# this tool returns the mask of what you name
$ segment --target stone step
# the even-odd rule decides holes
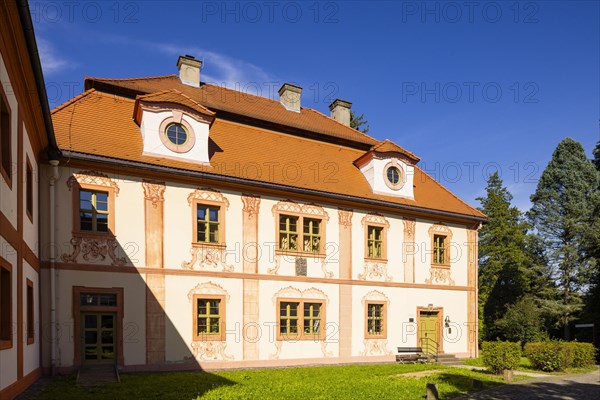
[[[77,377],[77,384],[84,386],[90,386],[101,385],[109,383],[119,383],[119,378],[117,369],[114,364],[97,364],[95,365],[85,365],[80,368]]]

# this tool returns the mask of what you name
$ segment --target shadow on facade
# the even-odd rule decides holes
[[[161,243],[155,243],[154,250],[146,248],[146,255],[140,254],[139,247],[129,243],[121,243],[109,227],[106,232],[90,234],[73,231],[70,242],[57,245],[56,261],[58,342],[57,359],[55,372],[62,374],[74,373],[83,366],[114,363],[122,373],[192,371],[199,372],[197,379],[183,380],[177,394],[182,398],[194,398],[218,387],[236,384],[229,380],[202,370],[198,359],[210,360],[212,348],[209,342],[184,339],[171,318],[165,300],[167,278],[161,266],[145,266],[149,251],[159,251],[162,263],[162,238],[157,239]],[[179,314],[189,318],[189,330],[195,329],[192,298],[188,296],[187,289],[178,294],[189,299],[187,310],[175,310]],[[50,295],[47,287],[42,296],[43,325],[50,328]],[[44,370],[50,374],[50,329],[45,329]],[[90,191],[90,185],[82,186],[77,184],[72,187],[74,203],[72,207],[77,207],[79,191]],[[168,393],[161,394],[155,391],[161,386],[151,384],[152,397],[168,398]],[[94,206],[94,228],[97,223],[96,218],[101,207]],[[49,269],[45,269],[45,282],[50,282]],[[61,224],[61,214],[57,214],[57,224]],[[165,390],[172,389],[172,385],[165,385]],[[80,217],[74,214],[75,222]],[[145,265],[138,269],[134,265]],[[106,189],[99,186],[98,191]],[[160,213],[162,219],[162,203]]]

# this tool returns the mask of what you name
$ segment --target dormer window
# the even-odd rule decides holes
[[[165,134],[166,134],[168,139],[175,145],[179,146],[184,144],[188,138],[188,134],[185,128],[182,124],[178,123],[172,123],[167,126]]]
[[[171,151],[180,154],[189,152],[194,146],[196,139],[194,130],[190,124],[181,117],[177,112],[175,116],[170,116],[163,120],[159,127],[160,137],[164,146]]]
[[[387,186],[391,189],[395,191],[400,190],[404,186],[405,180],[404,171],[402,167],[395,158],[384,167],[384,180]]]

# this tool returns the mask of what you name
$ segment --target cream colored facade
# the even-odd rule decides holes
[[[208,188],[176,182],[155,182],[152,191],[141,178],[61,166],[57,184],[57,242],[60,248],[57,266],[58,324],[61,328],[57,367],[66,370],[77,367],[81,359],[76,360],[75,336],[81,328],[74,321],[73,287],[100,289],[123,288],[123,331],[117,334],[123,342],[123,370],[156,369],[147,358],[148,351],[156,346],[147,336],[157,337],[147,312],[149,291],[159,294],[165,319],[158,336],[162,357],[158,362],[162,369],[221,368],[371,361],[394,361],[397,347],[420,347],[417,330],[420,310],[437,310],[442,321],[440,351],[463,357],[476,357],[474,306],[468,295],[476,290],[468,278],[469,270],[474,273],[476,265],[468,259],[477,242],[469,242],[468,232],[476,232],[473,226],[443,223],[435,219],[406,219],[400,214],[377,214],[365,209],[346,211],[326,202],[308,204],[285,197],[257,196],[250,201],[242,192],[214,187]],[[295,254],[282,254],[276,247],[277,210],[310,212],[323,219],[327,253],[322,256],[306,256],[306,276],[296,276]],[[76,182],[114,188],[115,242],[95,237],[84,239],[75,246],[73,230],[74,187]],[[318,340],[281,340],[277,338],[277,298],[320,299],[324,302],[325,337]],[[225,244],[219,247],[193,245],[192,200],[221,202],[225,213]],[[193,296],[204,294],[225,296],[225,340],[205,341],[194,339]],[[365,229],[371,220],[387,224],[387,262],[374,262],[365,258]],[[385,339],[365,338],[365,306],[370,300],[387,302]],[[439,227],[451,233],[450,268],[440,275],[432,264],[432,227]],[[163,257],[158,266],[148,259],[148,245],[162,227]],[[150,226],[144,216],[148,209],[161,210],[163,217]],[[250,212],[257,226],[256,240],[245,232]],[[248,272],[247,264],[255,265],[255,272]],[[343,252],[351,253],[351,259],[344,259]],[[349,229],[349,236],[339,231]]]

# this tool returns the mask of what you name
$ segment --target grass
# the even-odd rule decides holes
[[[521,357],[521,359],[517,371],[533,372],[542,374],[555,375],[576,374],[592,372],[598,368],[595,366],[586,367],[578,368],[568,368],[564,371],[550,372],[546,372],[535,369],[532,365],[530,361],[527,357]],[[483,362],[481,357],[477,358],[469,359],[464,359],[464,364],[473,366],[484,367]]]
[[[424,399],[426,382],[434,382],[438,384],[441,399],[445,399],[473,391],[472,379],[482,380],[485,389],[502,383],[502,377],[489,373],[435,365],[376,364],[378,365],[357,365],[226,371],[212,373],[202,372],[148,373],[121,374],[121,383],[87,388],[76,386],[74,376],[56,378],[44,390],[40,399],[163,399],[182,399],[186,400],[207,399],[296,399],[300,398],[321,399],[342,399],[353,398],[382,400],[387,399]],[[424,377],[407,377],[400,374],[429,370],[439,371]]]

